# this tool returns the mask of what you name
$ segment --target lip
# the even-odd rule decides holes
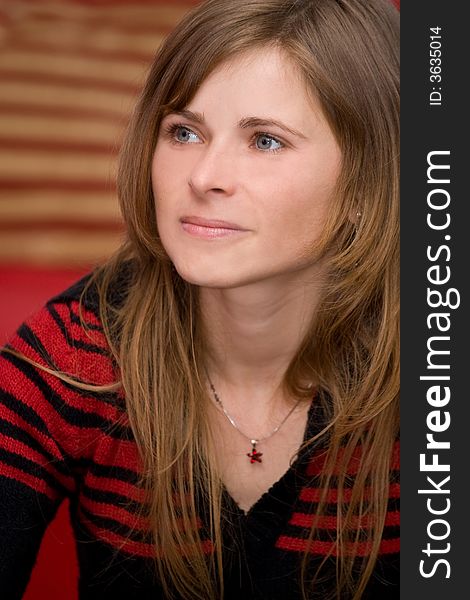
[[[184,217],[180,220],[182,228],[187,234],[200,239],[217,239],[229,237],[234,237],[249,231],[236,224],[221,220],[205,219],[201,217],[191,216],[189,217]]]
[[[213,220],[195,216],[188,216],[181,219],[182,223],[190,224],[202,227],[211,228],[220,228],[234,230],[244,231],[246,230],[239,225],[222,220]]]

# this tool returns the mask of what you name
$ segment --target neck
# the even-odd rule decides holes
[[[249,392],[251,399],[258,394],[265,397],[267,392],[278,394],[285,372],[296,353],[311,324],[319,297],[320,287],[317,281],[301,282],[284,278],[282,282],[269,280],[236,288],[224,289],[200,288],[201,318],[208,351],[207,362],[208,371],[219,385],[239,391],[242,396]]]

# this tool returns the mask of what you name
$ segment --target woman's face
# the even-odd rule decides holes
[[[232,59],[215,70],[202,84],[184,112],[168,114],[161,123],[152,166],[152,177],[159,236],[178,273],[186,280],[200,286],[231,288],[272,278],[279,280],[318,274],[322,264],[313,248],[322,230],[334,187],[340,170],[341,155],[337,142],[317,103],[308,95],[292,63],[278,49],[254,50]]]

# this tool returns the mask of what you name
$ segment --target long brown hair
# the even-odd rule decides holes
[[[122,147],[118,177],[119,200],[127,228],[127,239],[114,257],[96,271],[90,283],[98,286],[102,321],[119,370],[130,423],[142,458],[144,483],[149,499],[147,511],[156,549],[156,565],[168,597],[175,589],[181,596],[204,600],[223,597],[222,532],[222,486],[211,457],[211,439],[207,415],[208,397],[204,377],[204,341],[198,319],[198,289],[180,278],[173,268],[159,238],[151,185],[151,164],[162,116],[187,105],[205,78],[219,65],[243,51],[274,45],[297,66],[308,91],[318,98],[340,146],[343,158],[342,170],[321,242],[329,261],[328,282],[311,328],[284,376],[285,388],[295,396],[306,395],[303,380],[315,381],[328,399],[328,452],[323,479],[325,490],[339,464],[340,477],[334,481],[339,498],[336,540],[337,587],[330,596],[340,598],[346,589],[355,600],[360,599],[377,561],[386,512],[391,457],[398,426],[399,350],[398,307],[399,299],[398,248],[399,104],[398,13],[388,0],[208,0],[190,12],[160,46]],[[209,512],[211,551],[207,557],[197,523],[201,492]],[[362,450],[350,502],[342,501],[348,462],[359,445]],[[123,264],[133,264],[125,291],[117,306],[110,302],[110,293]],[[357,575],[354,553],[347,550],[367,534],[371,552]],[[302,570],[304,598],[312,595],[306,551]],[[367,514],[373,526],[365,532],[354,530],[352,521]]]

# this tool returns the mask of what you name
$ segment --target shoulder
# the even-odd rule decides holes
[[[5,386],[7,381],[22,381],[37,388],[45,379],[54,383],[54,389],[61,375],[82,383],[94,386],[110,385],[119,380],[119,374],[100,317],[100,297],[98,291],[99,273],[90,272],[72,285],[47,301],[43,307],[24,321],[0,353],[0,389]],[[113,284],[107,288],[113,302],[121,302],[128,279],[127,268],[123,268],[113,280]],[[25,386],[20,385],[22,392],[26,394]],[[70,385],[67,392],[73,393]],[[27,374],[27,383],[23,378]],[[116,393],[115,400],[119,400]]]
[[[62,291],[47,301],[47,305],[56,304],[75,305],[79,303],[88,311],[98,316],[100,312],[100,297],[97,286],[103,276],[102,271],[99,269],[90,272],[74,283],[68,288]],[[136,271],[135,264],[131,261],[126,261],[113,271],[107,291],[106,300],[113,306],[118,306],[122,303],[131,282]]]
[[[59,445],[63,450],[62,454],[76,457],[82,454],[85,447],[87,453],[93,452],[94,443],[108,431],[112,431],[115,439],[128,439],[126,411],[121,392],[100,390],[98,386],[108,386],[119,381],[119,375],[99,317],[99,303],[96,285],[87,286],[93,278],[90,273],[70,287],[49,300],[43,307],[24,322],[0,353],[0,420],[5,419],[19,430],[26,427],[48,439],[48,444]]]
[[[100,385],[109,384],[113,379],[113,361],[111,351],[100,316],[100,295],[98,291],[98,284],[101,276],[99,272],[90,272],[72,285],[48,300],[43,307],[24,321],[15,334],[6,345],[35,362],[51,369],[71,376],[83,382]],[[117,273],[108,289],[106,301],[115,306],[121,302],[129,279],[129,267],[124,266]]]
[[[82,461],[94,461],[98,453],[113,455],[117,448],[130,452],[132,438],[122,393],[114,390],[119,386],[103,388],[119,381],[119,374],[115,366],[99,316],[98,296],[93,286],[86,288],[91,279],[91,273],[50,300],[43,307],[24,322],[0,352],[0,481],[16,481],[55,500],[74,491],[74,469],[83,466]]]
[[[86,365],[87,359],[91,361],[93,356],[110,356],[108,347],[99,316],[99,303],[96,288],[92,285],[84,296],[84,293],[92,276],[91,272],[66,290],[48,300],[44,306],[26,319],[20,326],[13,337],[8,341],[7,347],[40,365],[83,380],[83,373],[78,372],[79,367]]]

